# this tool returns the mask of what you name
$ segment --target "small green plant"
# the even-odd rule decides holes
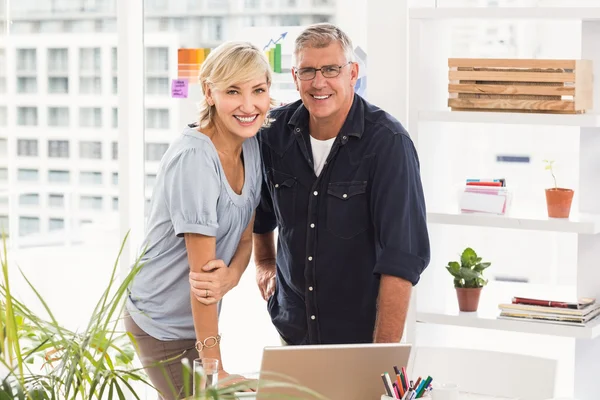
[[[557,184],[555,174],[554,176],[553,168],[554,160],[544,160],[542,161],[546,164],[545,166],[545,170],[549,170],[551,174],[554,181],[554,186],[555,190],[557,188]]]
[[[478,256],[472,248],[466,248],[461,255],[460,263],[456,261],[450,261],[446,268],[454,278],[454,286],[457,288],[479,288],[485,286],[489,281],[482,276],[483,271],[492,264],[489,262],[481,262],[482,258]]]

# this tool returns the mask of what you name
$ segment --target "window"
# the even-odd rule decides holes
[[[65,225],[64,219],[62,218],[50,218],[48,227],[49,231],[62,230],[64,229]]]
[[[48,80],[48,93],[53,94],[68,94],[68,77],[50,77]]]
[[[48,197],[48,203],[49,207],[54,208],[64,208],[64,195],[62,194],[49,194]]]
[[[6,182],[8,179],[8,169],[6,168],[0,168],[0,182]]]
[[[8,236],[9,222],[8,216],[6,215],[0,215],[0,232],[4,232],[6,236]]]
[[[99,172],[82,171],[81,173],[80,171],[80,183],[83,184],[89,184],[98,185],[102,184],[102,174],[103,173]]]
[[[155,174],[146,174],[145,185],[146,188],[152,188],[155,186],[156,182],[157,175]]]
[[[69,108],[65,107],[48,107],[48,125],[52,127],[65,127],[69,126]]]
[[[25,206],[34,205],[39,205],[39,194],[35,193],[28,193],[26,194],[21,194],[19,197],[19,205]]]
[[[118,142],[112,142],[112,160],[118,160]]]
[[[17,154],[20,156],[34,156],[34,157],[38,155],[38,141],[35,139],[17,139]]]
[[[65,140],[48,140],[48,157],[53,158],[69,158],[69,141]]]
[[[33,77],[18,77],[17,80],[17,93],[29,94],[33,93],[37,93],[37,78]]]
[[[68,58],[68,49],[64,48],[58,48],[52,49],[48,49],[48,73],[52,74],[55,73],[68,74],[68,65],[69,67]]]
[[[146,94],[149,95],[165,95],[165,96],[169,94],[169,82],[168,78],[158,78],[154,77],[152,78],[147,78],[146,89]]]
[[[114,211],[118,211],[119,198],[117,197],[112,197],[112,208]]]
[[[160,161],[162,157],[168,148],[169,145],[165,143],[146,143],[146,156],[145,154],[146,161]]]
[[[101,77],[80,77],[80,83],[79,88],[80,94],[101,94],[102,90],[101,85]]]
[[[82,107],[79,111],[79,125],[82,127],[102,127],[102,109],[100,108]]]
[[[7,126],[7,108],[6,106],[2,106],[1,108],[0,106],[0,127],[5,126]]]
[[[84,141],[79,143],[80,149],[79,156],[83,159],[102,159],[102,143],[100,142]]]
[[[37,60],[36,49],[17,49],[17,55],[16,66],[17,72],[31,72],[35,73],[37,69]]]
[[[117,77],[113,77],[112,80],[112,92],[113,94],[117,94],[118,92],[118,79]]]
[[[48,181],[54,183],[68,183],[70,180],[70,173],[69,171],[61,170],[49,170],[48,173]]]
[[[32,217],[20,216],[19,219],[19,235],[24,236],[40,232],[40,221],[39,217]]]
[[[38,181],[39,177],[39,171],[36,169],[28,169],[20,168],[17,172],[17,177],[18,181],[25,182],[27,182]]]
[[[101,210],[102,208],[102,197],[100,196],[81,196],[80,199],[80,208],[86,210]]]
[[[37,126],[38,122],[38,118],[37,107],[17,107],[17,125],[22,126]]]
[[[153,73],[161,72],[168,73],[169,67],[168,48],[164,47],[147,47],[146,50],[146,71]]]
[[[116,108],[112,108],[112,128],[118,128],[118,109]]]
[[[7,156],[7,139],[0,138],[0,156]]]
[[[79,55],[79,62],[80,72],[91,73],[89,72],[99,73],[101,69],[101,48],[81,48]]]
[[[114,47],[111,50],[111,60],[112,72],[115,73],[119,70],[117,68],[118,64],[118,49]]]
[[[148,108],[146,111],[146,129],[169,129],[169,109],[163,109]]]
[[[118,172],[113,172],[112,175],[112,181],[113,185],[118,185]]]

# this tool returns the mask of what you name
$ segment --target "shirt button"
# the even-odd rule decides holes
[[[315,320],[316,318],[316,316],[315,315],[311,315],[311,320]]]
[[[346,198],[349,196],[347,194],[342,194],[344,195],[341,197]]]
[[[315,197],[316,196],[318,195],[318,191],[314,191],[313,193]]]
[[[312,255],[311,257],[310,255],[308,258],[309,261],[312,261],[313,259]]]
[[[314,222],[313,224],[312,222],[310,225],[311,228],[314,228],[315,226]]]
[[[347,136],[343,136],[343,140],[346,140],[347,138]]]
[[[275,184],[275,188],[278,188],[279,186],[279,184]]]
[[[311,286],[307,289],[309,289],[309,291],[313,291],[313,287]]]
[[[295,131],[297,132],[301,132],[301,129],[300,128],[296,128]]]

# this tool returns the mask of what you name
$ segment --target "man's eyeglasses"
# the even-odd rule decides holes
[[[317,71],[320,71],[325,78],[332,78],[337,77],[340,73],[342,68],[354,62],[349,62],[343,65],[327,65],[317,69],[317,68],[308,67],[306,68],[295,68],[295,75],[301,80],[305,81],[314,79]]]

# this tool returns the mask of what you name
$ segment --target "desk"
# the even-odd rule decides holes
[[[459,400],[520,400],[516,398],[512,398],[493,396],[485,395],[473,393],[463,392],[459,392]],[[383,395],[380,400],[392,400],[392,398],[388,396]],[[427,397],[426,400],[430,399],[430,397]]]

